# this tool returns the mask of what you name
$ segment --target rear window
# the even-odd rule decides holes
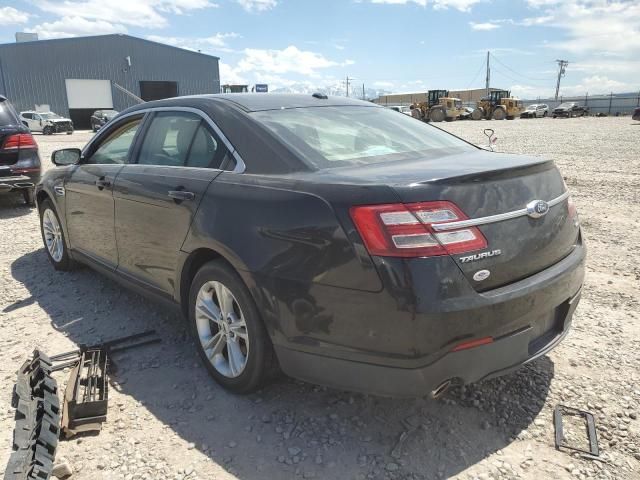
[[[11,103],[7,100],[0,100],[0,126],[11,125],[16,125],[20,124],[17,113]]]
[[[473,146],[439,129],[405,115],[399,115],[390,109],[375,107],[345,106],[341,107],[325,107],[297,108],[256,112],[251,114],[272,131],[299,154],[305,162],[318,168],[326,168],[372,164],[400,160],[416,159],[435,151],[445,151],[456,152],[468,150],[476,150]]]

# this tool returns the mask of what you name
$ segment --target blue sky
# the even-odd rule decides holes
[[[301,89],[305,88],[341,86],[345,75],[355,78],[354,85],[380,90],[403,92],[440,88],[455,89],[484,86],[484,63],[487,49],[492,52],[492,86],[512,89],[515,94],[525,98],[548,95],[554,91],[557,71],[556,58],[570,60],[562,90],[565,95],[575,94],[635,91],[640,90],[640,0],[212,0],[29,0],[18,3],[0,0],[0,43],[11,42],[15,31],[36,31],[42,39],[110,33],[124,33],[213,54],[221,58],[221,82],[226,83],[268,83],[271,88]]]

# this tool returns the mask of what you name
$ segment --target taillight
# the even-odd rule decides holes
[[[14,134],[7,137],[4,143],[3,148],[5,150],[38,149],[37,145],[33,137],[30,133],[22,133],[18,134]]]
[[[395,204],[356,206],[350,209],[351,216],[370,254],[378,256],[407,257],[418,257],[457,254],[485,248],[488,242],[476,226],[440,232],[433,231],[432,225],[467,219],[466,215],[453,203],[446,201],[435,201],[407,204]]]

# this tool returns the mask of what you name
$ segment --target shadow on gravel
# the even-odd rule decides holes
[[[407,479],[445,478],[457,474],[507,445],[530,424],[543,406],[554,371],[552,363],[546,356],[508,376],[453,390],[440,400],[395,400],[337,391],[284,378],[260,392],[249,396],[236,396],[226,393],[211,380],[200,362],[180,318],[88,269],[67,273],[54,272],[42,249],[17,259],[11,266],[12,276],[27,287],[31,295],[49,315],[53,326],[76,343],[93,343],[155,327],[164,340],[163,344],[117,355],[118,372],[114,376],[115,388],[144,406],[153,416],[194,447],[241,480],[292,478],[297,474],[305,478],[338,479],[374,478]],[[119,410],[112,400],[106,431],[124,429],[128,436],[145,439],[145,421],[126,408]],[[85,439],[85,443],[96,442],[96,451],[101,443],[99,437]],[[180,459],[180,448],[172,447],[173,460]]]
[[[24,216],[32,212],[32,208],[25,204],[21,193],[10,192],[5,194],[0,194],[0,220],[4,220]]]

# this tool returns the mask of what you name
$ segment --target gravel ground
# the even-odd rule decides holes
[[[18,198],[0,197],[0,416],[0,466],[6,464],[10,450],[14,411],[9,405],[16,370],[35,346],[51,354],[72,349],[76,343],[89,343],[153,327],[164,337],[163,345],[118,355],[108,419],[100,435],[61,442],[58,453],[75,471],[73,479],[233,479],[250,480],[304,478],[337,479],[419,479],[442,478],[477,479],[586,479],[640,479],[640,308],[640,227],[640,126],[627,118],[538,119],[496,122],[455,122],[441,126],[472,142],[486,144],[481,128],[496,128],[499,151],[544,155],[554,159],[562,169],[580,212],[589,251],[586,284],[571,334],[551,354],[506,377],[452,390],[441,401],[385,399],[338,391],[284,379],[252,396],[233,396],[218,388],[208,377],[179,318],[86,268],[69,274],[55,272],[46,259],[41,242],[36,211],[23,206]],[[596,462],[553,449],[552,407],[559,402],[595,413],[602,455]],[[84,145],[91,133],[78,131],[71,136],[36,137],[45,160],[55,148]],[[62,386],[68,374],[61,372],[57,378]],[[574,430],[577,441],[584,433]]]

